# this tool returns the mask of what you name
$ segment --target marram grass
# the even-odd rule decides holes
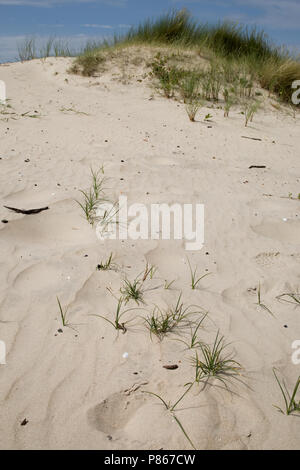
[[[141,45],[166,47],[170,49],[192,50],[199,54],[204,56],[213,64],[222,61],[226,71],[224,75],[225,83],[229,83],[236,75],[236,70],[242,67],[246,71],[246,75],[251,74],[250,84],[253,83],[253,79],[266,89],[277,94],[282,100],[290,102],[293,91],[292,86],[293,81],[300,79],[300,62],[281,49],[274,46],[270,39],[263,31],[253,27],[249,27],[230,22],[224,22],[213,25],[198,23],[185,9],[178,11],[174,10],[155,19],[147,19],[139,25],[131,28],[125,35],[113,38],[110,42],[96,43],[88,43],[75,60],[71,71],[85,75],[93,75],[100,69],[106,59],[102,52],[122,46]],[[214,100],[220,86],[218,75],[209,78],[215,82],[216,87],[212,92]],[[32,56],[33,43],[26,44],[24,55]],[[165,91],[167,96],[173,93],[172,84],[167,81]],[[247,85],[247,94],[251,88],[246,77]]]

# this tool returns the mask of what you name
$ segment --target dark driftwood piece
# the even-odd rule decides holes
[[[178,365],[176,364],[172,365],[164,365],[163,368],[171,370],[174,370],[178,368]]]
[[[49,209],[49,207],[46,207],[34,209],[25,210],[11,207],[7,206],[3,206],[6,208],[17,213],[19,213],[27,215],[36,214]]]
[[[267,167],[264,165],[253,165],[249,166],[249,169],[256,168],[260,169],[264,169]]]

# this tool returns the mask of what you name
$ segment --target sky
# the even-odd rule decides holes
[[[13,61],[18,58],[18,46],[25,37],[35,36],[38,42],[49,36],[63,38],[72,46],[77,49],[89,38],[96,39],[102,39],[111,36],[115,33],[121,34],[127,31],[132,25],[136,25],[148,17],[154,18],[172,9],[187,8],[199,22],[215,23],[219,21],[228,20],[250,25],[255,25],[267,32],[274,43],[280,45],[285,44],[292,52],[300,53],[300,0],[189,0],[185,1],[175,0],[0,0],[0,62]]]

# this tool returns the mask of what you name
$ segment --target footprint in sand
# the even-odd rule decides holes
[[[281,220],[277,222],[271,221],[265,221],[258,225],[251,227],[254,232],[265,237],[273,239],[285,243],[291,243],[296,245],[300,245],[300,221],[290,220],[286,221]]]
[[[261,266],[269,266],[273,265],[276,261],[280,261],[280,253],[278,252],[262,252],[258,254],[257,254],[254,259],[255,259],[256,263]]]
[[[143,405],[144,399],[141,393],[129,396],[125,393],[116,393],[109,396],[109,397],[99,404],[90,409],[87,414],[88,421],[91,426],[104,433],[112,433],[117,430],[126,426],[127,423],[139,408]]]

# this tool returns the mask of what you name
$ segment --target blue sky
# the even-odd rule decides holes
[[[214,23],[220,20],[231,20],[263,28],[277,44],[285,44],[290,48],[300,52],[300,0],[189,0],[185,1],[175,0],[0,0],[0,62],[7,60],[14,60],[17,56],[17,43],[21,42],[24,37],[35,35],[37,39],[52,36],[68,39],[69,43],[79,47],[88,37],[101,38],[110,36],[115,32],[120,33],[125,32],[131,25],[135,25],[147,17],[155,17],[173,8],[180,9],[185,7],[200,21]]]

